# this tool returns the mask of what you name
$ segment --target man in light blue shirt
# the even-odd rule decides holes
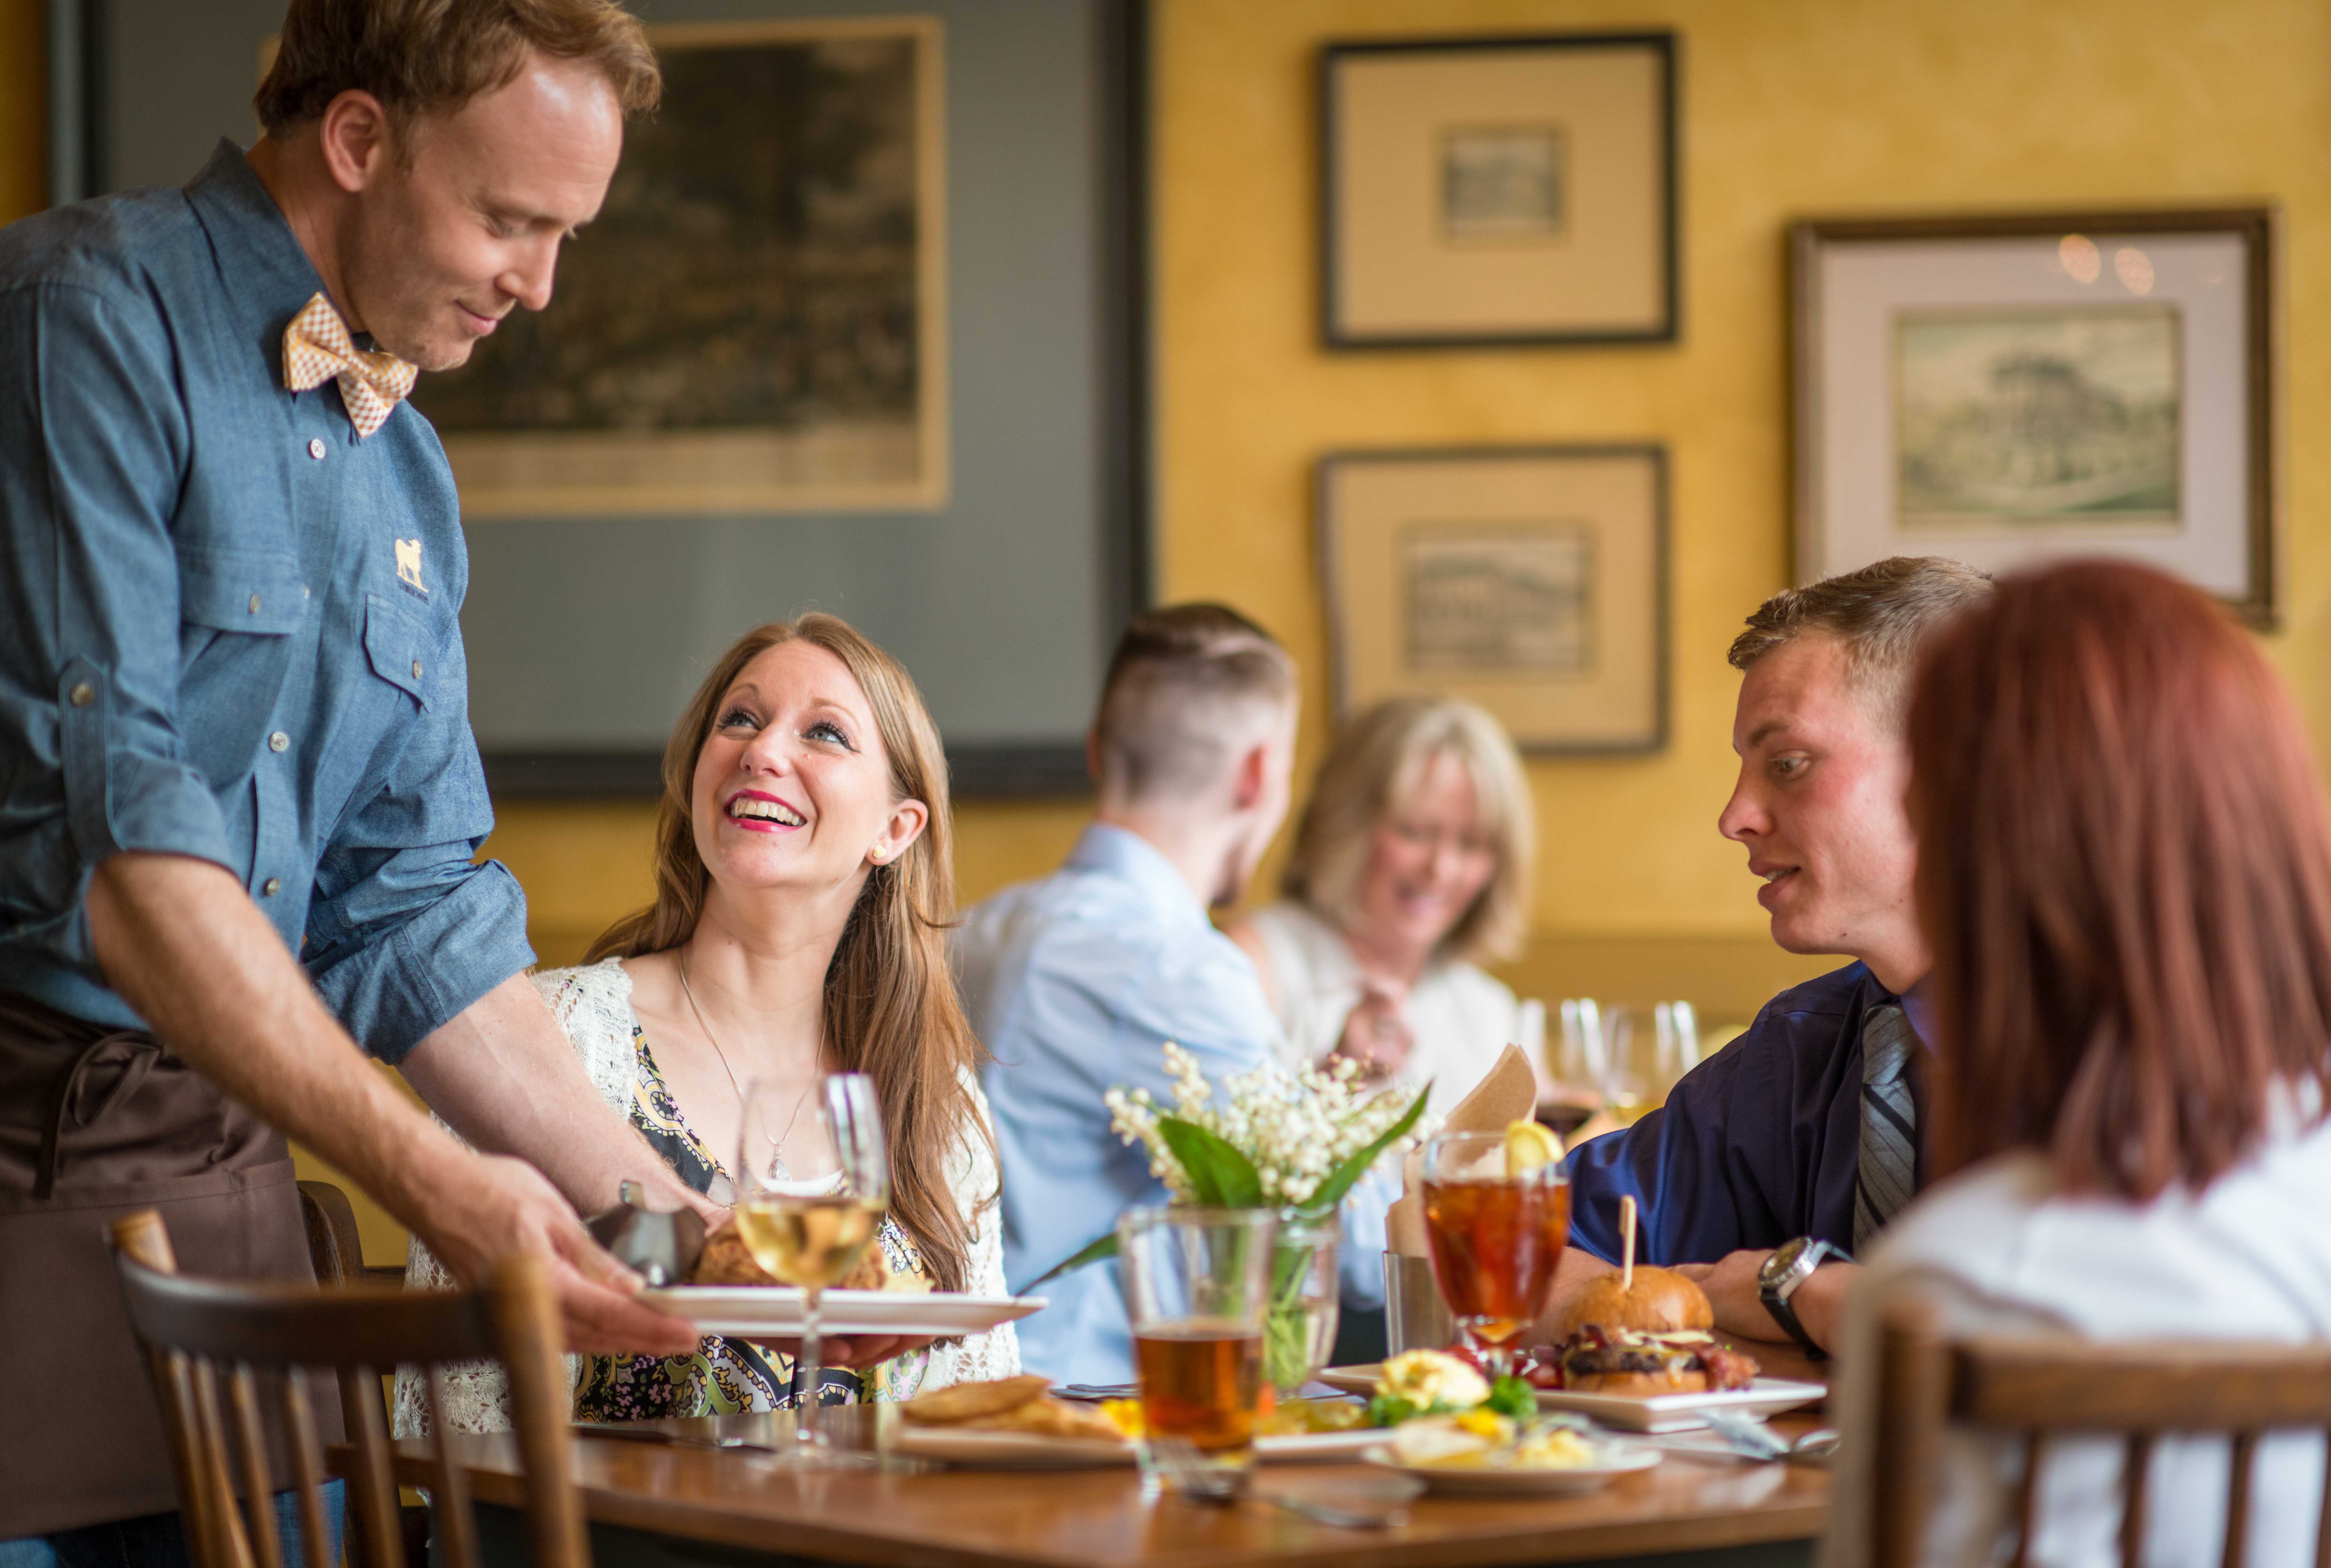
[[[1103,1095],[1113,1085],[1138,1085],[1170,1101],[1162,1043],[1178,1041],[1213,1082],[1280,1059],[1280,1028],[1251,961],[1209,922],[1208,908],[1234,901],[1286,814],[1297,713],[1295,668],[1285,651],[1254,623],[1222,606],[1195,603],[1150,612],[1128,627],[1114,656],[1088,750],[1099,796],[1096,816],[1059,873],[1007,889],[972,910],[956,945],[968,1015],[994,1057],[984,1079],[1001,1157],[1005,1275],[1015,1292],[1106,1231],[1127,1207],[1166,1201],[1145,1151],[1112,1133]],[[1113,1266],[1093,1266],[1048,1283],[1049,1308],[1017,1326],[1023,1361],[1061,1382],[1110,1383],[1132,1378],[1128,1323]],[[1355,1189],[1344,1206],[1344,1299],[1356,1307],[1380,1306],[1384,1211],[1393,1194],[1382,1174]]]

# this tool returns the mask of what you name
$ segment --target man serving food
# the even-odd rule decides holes
[[[560,243],[596,214],[618,160],[625,116],[654,103],[659,74],[638,24],[610,0],[294,0],[256,106],[266,133],[248,155],[224,142],[183,190],[145,190],[52,211],[0,232],[0,1337],[14,1348],[11,1402],[42,1417],[0,1429],[0,1561],[175,1556],[171,1471],[104,1244],[112,1215],[157,1207],[187,1273],[311,1278],[285,1134],[335,1161],[473,1282],[520,1250],[552,1256],[576,1347],[685,1351],[695,1331],[630,1298],[635,1282],[588,1240],[575,1211],[609,1206],[627,1176],[672,1207],[697,1201],[601,1101],[530,985],[522,894],[502,867],[471,860],[492,820],[469,721],[460,623],[467,566],[452,475],[432,427],[403,401],[418,373],[458,366],[512,309],[547,304]],[[403,1074],[470,1146],[445,1134],[366,1062],[366,1051]]]

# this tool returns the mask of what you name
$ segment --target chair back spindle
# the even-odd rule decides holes
[[[1944,1337],[1931,1307],[1912,1300],[1889,1305],[1882,1320],[1876,1460],[1870,1495],[1873,1560],[1882,1568],[1912,1568],[1918,1561],[1945,1430],[1955,1424],[2002,1433],[2022,1441],[2026,1458],[2015,1486],[2013,1568],[2025,1568],[2034,1546],[2049,1446],[2059,1437],[2117,1435],[2122,1439],[2122,1502],[2118,1540],[2123,1568],[2141,1568],[2153,1507],[2154,1469],[2160,1437],[2174,1433],[2221,1434],[2231,1440],[2222,1568],[2243,1568],[2258,1506],[2254,1477],[2260,1440],[2269,1432],[2314,1430],[2326,1438],[2325,1490],[2315,1537],[2315,1568],[2331,1568],[2331,1345],[2190,1341],[2155,1344],[2049,1338]]]
[[[478,1440],[448,1430],[442,1370],[445,1363],[496,1357],[509,1369],[535,1568],[588,1568],[585,1518],[572,1480],[573,1450],[558,1316],[544,1260],[522,1256],[503,1266],[490,1291],[411,1293],[360,1283],[331,1289],[179,1278],[160,1216],[148,1211],[115,1221],[117,1261],[130,1320],[150,1359],[196,1568],[287,1568],[293,1554],[278,1532],[262,1388],[274,1394],[290,1487],[296,1495],[302,1563],[319,1563],[328,1538],[321,1503],[322,1467],[306,1369],[328,1366],[338,1376],[351,1442],[349,1527],[372,1568],[408,1568],[379,1373],[409,1364],[426,1371],[433,1430],[429,1484],[447,1568],[478,1568],[478,1535],[460,1449]]]

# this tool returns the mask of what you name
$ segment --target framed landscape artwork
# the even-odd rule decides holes
[[[1900,553],[1947,555],[1990,571],[2076,555],[2127,556],[2172,571],[2220,595],[2260,625],[2275,615],[2272,323],[2273,222],[2267,208],[2199,212],[2099,213],[1803,223],[1792,230],[1797,578],[1802,583]]]
[[[623,164],[587,238],[562,257],[555,318],[517,311],[461,370],[424,382],[415,400],[442,433],[469,516],[929,508],[945,502],[947,480],[943,32],[936,17],[904,15],[662,25],[648,29],[664,76],[662,104],[628,129]]]
[[[1667,523],[1665,450],[1647,444],[1348,452],[1324,458],[1317,478],[1321,565],[1330,626],[1336,713],[1340,721],[1386,698],[1416,693],[1447,694],[1477,702],[1502,721],[1524,751],[1545,754],[1657,751],[1667,738]]]
[[[1660,33],[1378,41],[1327,44],[1321,56],[1321,330],[1329,347],[1668,341],[1678,336],[1678,221],[1674,33]]]

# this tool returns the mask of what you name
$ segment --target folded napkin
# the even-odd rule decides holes
[[[1500,1132],[1513,1121],[1533,1117],[1537,1100],[1536,1079],[1524,1051],[1509,1043],[1490,1072],[1447,1114],[1439,1130],[1452,1132]],[[1422,1207],[1422,1148],[1411,1150],[1403,1161],[1403,1193],[1386,1212],[1386,1249],[1392,1253],[1417,1257],[1429,1256],[1425,1220]]]

